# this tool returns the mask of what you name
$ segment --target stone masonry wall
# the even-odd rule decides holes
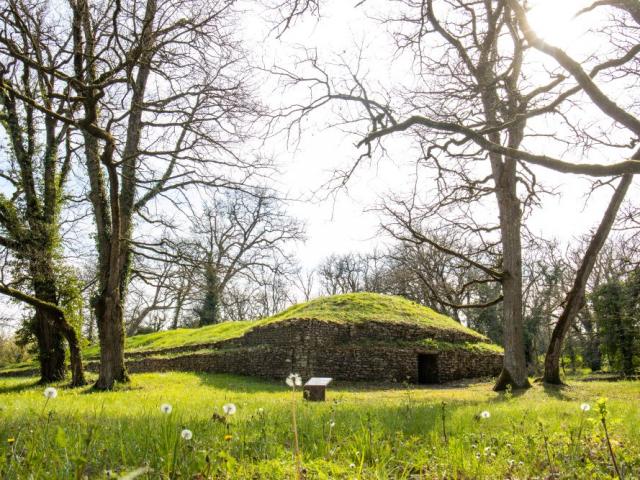
[[[454,343],[459,342],[478,342],[480,339],[463,331],[437,329],[414,324],[373,321],[357,323],[340,323],[324,321],[313,319],[292,319],[258,326],[250,330],[241,337],[213,343],[205,343],[151,351],[131,352],[126,354],[128,358],[134,358],[190,352],[206,349],[224,349],[267,345],[287,346],[294,347],[301,344],[330,346],[348,343],[369,342],[414,342],[421,339],[435,339]]]
[[[292,372],[300,373],[305,379],[314,376],[330,376],[337,380],[351,381],[401,382],[418,383],[418,353],[437,354],[438,382],[467,378],[494,376],[499,373],[502,365],[502,354],[482,354],[460,350],[450,350],[437,353],[431,350],[355,344],[314,348],[304,344],[295,348],[276,346],[245,347],[214,351],[210,353],[193,353],[170,358],[151,357],[128,360],[127,364],[130,371],[134,373],[171,370],[237,374],[282,379]]]
[[[422,339],[436,339],[452,343],[477,342],[479,338],[456,330],[439,330],[416,325],[375,321],[352,324],[343,324],[314,320],[288,320],[254,328],[241,337],[210,344],[193,345],[163,350],[127,353],[126,357],[128,369],[133,373],[172,370],[239,374],[272,378],[283,378],[294,371],[306,378],[313,376],[329,376],[339,380],[351,381],[418,382],[418,355],[422,353],[437,355],[437,381],[442,382],[457,379],[498,375],[502,365],[502,354],[471,352],[462,348],[437,351],[427,347],[407,346],[407,342],[415,342]],[[87,362],[87,370],[97,370],[97,362]]]

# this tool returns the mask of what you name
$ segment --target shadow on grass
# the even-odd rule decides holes
[[[8,386],[0,386],[0,394],[18,393],[41,386],[41,385],[38,379],[31,381]]]
[[[566,392],[571,390],[571,387],[567,385],[553,385],[545,383],[541,383],[545,393],[550,396],[559,400],[571,400],[572,398],[571,396],[566,394]]]
[[[189,372],[197,376],[203,385],[219,389],[230,389],[245,392],[279,392],[288,390],[284,376],[281,380],[213,372]],[[334,380],[328,389],[338,392],[365,392],[409,390],[439,390],[443,391],[452,390],[463,390],[477,384],[482,379],[460,379],[460,380],[439,384],[409,384],[394,382],[364,382]]]
[[[203,385],[214,388],[230,390],[247,393],[260,392],[281,392],[287,390],[284,377],[282,382],[254,377],[236,375],[220,373],[192,372]]]

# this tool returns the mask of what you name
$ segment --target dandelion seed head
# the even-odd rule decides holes
[[[491,415],[489,411],[482,411],[480,414],[480,418],[485,419],[491,418],[490,417]]]
[[[56,389],[53,387],[49,387],[44,390],[44,396],[48,399],[52,399],[56,398],[58,393]]]
[[[236,405],[232,403],[227,403],[222,407],[225,414],[230,416],[235,414],[237,410]]]
[[[580,409],[584,412],[588,412],[591,408],[591,406],[587,403],[582,403],[580,407]]]
[[[295,373],[290,373],[286,380],[286,384],[290,387],[298,387],[302,385],[302,380],[300,375]]]
[[[192,439],[193,435],[192,431],[191,431],[187,429],[183,429],[181,433],[181,437],[185,440],[187,440],[187,441]]]
[[[172,407],[171,405],[167,403],[163,403],[160,407],[161,412],[168,415],[169,414],[172,412]]]

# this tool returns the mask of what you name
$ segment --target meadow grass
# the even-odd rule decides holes
[[[339,384],[329,389],[326,403],[302,402],[300,391],[295,393],[298,431],[303,473],[308,479],[469,478],[609,478],[616,477],[595,400],[607,396],[607,422],[613,451],[625,479],[638,478],[640,467],[640,382],[574,382],[565,389],[546,389],[538,385],[525,392],[505,395],[492,392],[490,383],[464,383],[433,388]],[[118,478],[135,471],[139,478],[258,478],[273,479],[296,478],[291,415],[291,391],[285,384],[233,376],[190,373],[134,374],[132,383],[110,392],[95,393],[88,389],[68,389],[59,384],[58,398],[47,400],[35,379],[0,379],[0,478]],[[237,406],[237,414],[227,417],[221,407],[230,402]],[[171,404],[171,414],[161,413],[161,404]],[[186,428],[194,435],[189,441],[180,436]],[[586,413],[580,409],[582,402],[594,407]],[[489,418],[480,418],[483,411],[489,412]]]

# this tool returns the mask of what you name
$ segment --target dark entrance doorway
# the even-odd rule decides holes
[[[436,354],[418,354],[418,384],[432,384],[439,383],[438,374],[438,360]]]

